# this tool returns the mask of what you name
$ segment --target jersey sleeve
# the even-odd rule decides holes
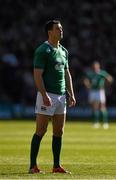
[[[34,56],[34,68],[44,69],[46,64],[46,61],[45,52],[40,50],[36,50]]]
[[[102,75],[104,78],[108,78],[106,77],[109,76],[109,73],[104,70],[102,70]]]

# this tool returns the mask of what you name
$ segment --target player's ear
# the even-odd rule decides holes
[[[48,30],[48,38],[51,34],[51,30]]]

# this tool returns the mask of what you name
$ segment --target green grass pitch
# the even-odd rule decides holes
[[[52,153],[51,149],[52,133],[52,127],[51,122],[49,123],[48,130],[42,141],[39,156],[40,154],[39,162],[40,168],[46,172],[46,174],[28,174],[29,162],[29,158],[30,146],[31,138],[35,128],[35,121],[26,120],[22,121],[10,120],[0,121],[0,179],[116,179],[116,124],[111,122],[109,130],[105,130],[101,127],[100,129],[95,129],[92,127],[92,123],[88,122],[80,121],[66,121],[65,132],[63,138],[63,145],[61,155],[61,161],[63,166],[68,170],[72,172],[72,174],[51,174],[52,164]]]

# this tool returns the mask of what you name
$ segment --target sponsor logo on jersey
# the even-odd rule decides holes
[[[62,56],[66,58],[66,54],[63,50],[62,52]]]
[[[60,70],[64,68],[64,64],[59,62],[55,65],[55,69],[58,70]]]

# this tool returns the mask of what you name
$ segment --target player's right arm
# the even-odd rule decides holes
[[[49,106],[52,104],[51,100],[46,91],[43,80],[42,76],[43,72],[43,69],[34,68],[34,79],[37,89],[41,94],[43,98],[43,101],[44,105]]]
[[[41,93],[43,100],[44,105],[49,106],[51,105],[51,100],[46,91],[43,79],[43,74],[46,64],[46,49],[44,45],[44,44],[42,45],[38,48],[36,50],[34,56],[34,80],[38,91]]]
[[[89,79],[88,78],[84,78],[84,80],[83,81],[85,86],[89,89],[91,88],[91,84]]]

